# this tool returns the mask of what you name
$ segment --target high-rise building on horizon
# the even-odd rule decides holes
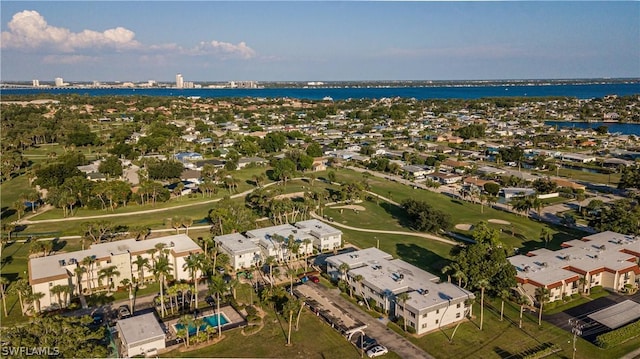
[[[35,79],[33,80],[32,81],[32,86],[34,87],[38,87],[40,86],[39,81],[40,80]]]
[[[184,88],[184,81],[183,76],[179,73],[177,74],[176,75],[176,88]]]
[[[54,78],[55,86],[59,87],[64,85],[64,83],[63,78],[59,77]]]

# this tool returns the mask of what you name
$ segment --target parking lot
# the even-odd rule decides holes
[[[364,326],[361,330],[367,336],[376,340],[376,342],[386,347],[390,351],[394,352],[403,358],[427,358],[432,359],[433,357],[406,339],[387,327],[387,319],[382,317],[380,318],[374,318],[363,310],[340,295],[340,290],[335,288],[331,289],[327,288],[320,283],[312,283],[308,282],[298,286],[294,291],[298,296],[303,297],[305,301],[313,302],[319,309],[326,312],[330,316],[341,315],[333,326],[344,334],[348,333],[340,328],[351,328]],[[354,331],[352,343],[357,344],[358,331]]]

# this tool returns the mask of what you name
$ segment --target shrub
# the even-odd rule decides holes
[[[571,295],[572,300],[573,299],[576,299],[580,297],[580,294],[579,293],[575,293]]]
[[[572,297],[568,295],[563,297],[563,301],[566,302],[570,301],[572,298]]]
[[[414,334],[416,333],[416,329],[410,326],[409,327],[408,325],[407,330],[410,334]]]
[[[633,323],[623,327],[598,336],[596,339],[596,344],[602,348],[606,349],[620,344],[628,340],[640,335],[640,320]]]

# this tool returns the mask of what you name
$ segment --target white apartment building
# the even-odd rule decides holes
[[[35,79],[33,80],[32,81],[32,86],[35,87],[40,87],[40,85],[39,80]]]
[[[232,267],[236,270],[262,264],[269,256],[280,262],[312,254],[315,247],[318,251],[327,250],[333,250],[341,245],[341,236],[342,232],[317,220],[300,221],[294,225],[286,224],[262,228],[248,231],[243,235],[238,233],[216,236],[214,240],[221,251],[229,256]],[[297,252],[292,252],[289,245],[292,240],[297,244],[298,248]]]
[[[316,249],[321,252],[334,250],[341,247],[342,243],[342,238],[341,240],[342,233],[341,231],[317,219],[311,219],[309,220],[302,221],[295,223],[296,227],[310,234],[313,238],[313,244]]]
[[[64,86],[64,82],[63,78],[59,77],[58,77],[54,79],[55,86],[60,87],[60,86]]]
[[[376,248],[368,248],[363,250],[332,256],[327,259],[327,272],[335,279],[341,278],[347,281],[354,293],[361,296],[367,300],[374,300],[376,305],[389,312],[391,316],[403,317],[409,327],[414,328],[417,334],[423,334],[460,321],[472,313],[471,299],[475,298],[474,294],[451,283],[440,282],[438,276],[432,274],[399,259],[394,259],[391,255]],[[409,299],[404,303],[397,298],[402,293],[408,293]],[[345,262],[349,268],[344,276],[339,268]]]
[[[75,268],[82,266],[84,258],[91,258],[93,264],[87,267],[87,273],[83,274],[80,284],[84,293],[88,291],[89,284],[93,290],[107,290],[110,283],[116,289],[125,278],[131,281],[137,281],[141,271],[145,282],[155,280],[150,270],[146,267],[138,268],[135,263],[138,256],[149,259],[149,265],[153,265],[153,261],[160,255],[155,246],[161,243],[172,267],[173,275],[176,280],[191,280],[189,271],[183,268],[186,258],[191,254],[202,252],[202,249],[185,234],[168,236],[140,241],[130,239],[92,245],[89,249],[30,259],[28,263],[29,280],[33,293],[40,292],[46,295],[40,300],[41,310],[55,309],[58,305],[58,298],[50,291],[56,285],[68,286],[73,294],[78,294],[79,288]],[[115,266],[119,274],[109,278],[99,279],[100,269]]]
[[[562,243],[562,249],[555,251],[540,249],[529,252],[525,255],[519,255],[508,258],[517,271],[516,278],[518,285],[518,290],[529,298],[530,302],[535,302],[536,287],[544,287],[549,289],[549,301],[560,300],[564,297],[581,292],[589,293],[590,287],[599,286],[616,291],[623,291],[626,285],[638,286],[640,279],[640,269],[637,262],[640,257],[640,240],[633,236],[607,231]]]
[[[176,88],[184,88],[184,81],[183,76],[179,73],[177,74],[176,75]]]

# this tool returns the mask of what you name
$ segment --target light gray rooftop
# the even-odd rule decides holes
[[[343,263],[347,263],[352,270],[366,265],[375,265],[379,264],[383,261],[387,261],[393,258],[391,255],[374,247],[370,247],[359,251],[346,253],[332,256],[326,260],[337,268]]]
[[[139,342],[155,339],[164,338],[165,334],[157,319],[153,313],[148,313],[120,320],[117,323],[118,330],[122,339],[130,346],[134,345]]]
[[[133,239],[129,239],[92,245],[89,249],[30,259],[29,264],[29,274],[31,280],[35,280],[60,275],[66,275],[67,271],[66,266],[71,265],[75,266],[74,262],[79,262],[86,257],[104,258],[117,254],[143,252],[154,248],[157,243],[164,243],[167,248],[177,253],[181,253],[201,250],[199,246],[190,238],[184,234],[180,234],[170,236],[162,237],[140,241]]]
[[[529,252],[528,255],[519,255],[508,258],[511,264],[516,267],[518,277],[522,279],[530,279],[538,283],[545,285],[556,283],[564,279],[574,277],[579,273],[567,269],[571,267],[582,272],[591,272],[598,269],[605,268],[618,271],[632,267],[635,263],[628,260],[635,259],[636,255],[623,252],[624,251],[636,253],[640,252],[640,241],[631,236],[608,231],[584,237],[585,240],[573,240],[562,243],[564,248],[556,251],[545,249],[540,249]]]
[[[323,222],[316,219],[309,219],[311,220],[300,221],[295,224],[296,227],[304,230],[310,233],[319,237],[343,234],[340,230],[333,227]]]
[[[286,241],[292,235],[295,241],[301,242],[308,238],[312,240],[313,238],[311,235],[300,229],[289,224],[284,224],[282,225],[274,226],[248,231],[246,233],[247,237],[251,238],[255,238],[259,240],[261,244],[267,248],[278,245],[273,238],[274,235],[278,235],[283,237]]]
[[[258,245],[255,242],[239,233],[226,234],[228,235],[216,236],[214,239],[214,241],[218,242],[222,247],[232,253],[237,254],[241,254],[248,253],[260,250]]]

